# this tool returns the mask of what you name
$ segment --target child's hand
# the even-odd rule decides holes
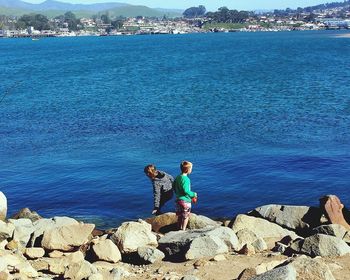
[[[192,198],[192,202],[196,204],[197,202],[197,196],[196,196]]]

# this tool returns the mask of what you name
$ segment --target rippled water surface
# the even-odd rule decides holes
[[[0,39],[0,99],[6,95],[0,105],[0,188],[8,198],[10,215],[23,207],[28,207],[45,216],[67,215],[95,222],[102,227],[113,226],[122,221],[149,216],[152,209],[152,187],[143,173],[144,164],[153,163],[163,170],[177,176],[179,161],[186,159],[193,161],[192,189],[199,193],[199,203],[192,209],[195,213],[216,217],[222,216],[229,217],[261,205],[271,203],[305,205],[317,205],[319,197],[330,192],[336,194],[350,206],[350,38],[335,38],[336,32],[312,32],[202,34],[196,35],[64,38],[51,38],[34,41],[27,39]],[[166,210],[173,210],[173,203],[168,203]]]

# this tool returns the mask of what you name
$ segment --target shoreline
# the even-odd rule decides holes
[[[270,204],[258,207],[250,211],[219,222],[201,215],[191,214],[187,231],[177,231],[177,218],[175,213],[170,212],[142,220],[124,222],[116,228],[105,230],[96,229],[94,224],[79,222],[69,217],[42,218],[38,213],[25,208],[11,218],[6,220],[7,204],[6,197],[3,196],[0,205],[0,254],[3,263],[0,275],[6,279],[58,279],[94,280],[109,279],[120,279],[203,280],[207,279],[238,280],[289,279],[327,280],[332,279],[345,280],[350,271],[350,226],[346,223],[330,223],[335,216],[329,210],[329,204],[334,209],[341,206],[339,199],[332,194],[322,198],[320,207],[281,205]],[[348,210],[344,209],[345,216],[350,214]]]
[[[131,36],[164,35],[182,35],[197,34],[220,33],[250,33],[273,32],[297,32],[318,31],[316,32],[323,31],[343,31],[347,29],[288,29],[266,28],[268,29],[255,30],[257,29],[252,30],[248,29],[236,30],[217,30],[213,31],[207,30],[191,32],[179,33],[133,33],[111,34],[98,34],[94,33],[88,34],[73,34],[75,35],[69,34],[39,34],[33,35],[25,34],[21,35],[5,36],[0,36],[0,39],[12,39],[27,38],[31,39],[35,41],[45,38],[50,38],[73,37],[120,37]],[[337,37],[348,38],[350,37],[350,33],[348,34],[344,34],[334,35]]]

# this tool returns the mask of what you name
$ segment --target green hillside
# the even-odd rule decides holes
[[[139,6],[134,5],[136,6],[126,6],[108,10],[100,13],[101,14],[108,12],[109,16],[112,17],[116,17],[120,16],[129,17],[143,16],[148,17],[162,17],[165,15],[169,17],[174,17],[182,15],[175,12],[169,12],[167,13],[159,11],[155,9],[152,9],[148,7],[139,5]]]
[[[27,13],[31,13],[33,11],[23,9],[15,8],[4,7],[0,6],[0,15],[13,16],[20,16]]]
[[[54,17],[62,15],[66,13],[68,11],[58,10],[49,10],[47,11],[37,11],[34,13],[39,13],[44,15],[48,17],[49,18],[54,18]],[[97,13],[90,11],[73,11],[77,18],[90,18]]]
[[[148,17],[162,17],[165,15],[168,17],[178,17],[182,14],[172,11],[160,11],[144,6],[123,6],[125,7],[120,7],[112,9],[107,10],[99,13],[91,11],[72,11],[79,19],[83,17],[90,18],[96,14],[104,14],[108,13],[111,18],[120,16],[129,17],[143,16]],[[68,11],[62,10],[58,10],[36,11],[14,8],[2,7],[0,5],[0,15],[13,16],[20,16],[24,14],[28,14],[33,13],[42,14],[50,18],[53,18],[57,16],[62,15]]]

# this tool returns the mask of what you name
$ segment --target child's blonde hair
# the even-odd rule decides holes
[[[155,165],[151,164],[147,165],[144,169],[144,171],[146,175],[150,175],[151,177],[155,177],[157,174],[157,170]]]
[[[191,162],[187,161],[182,161],[180,165],[180,170],[181,168],[182,173],[188,173],[192,167],[194,165]]]

